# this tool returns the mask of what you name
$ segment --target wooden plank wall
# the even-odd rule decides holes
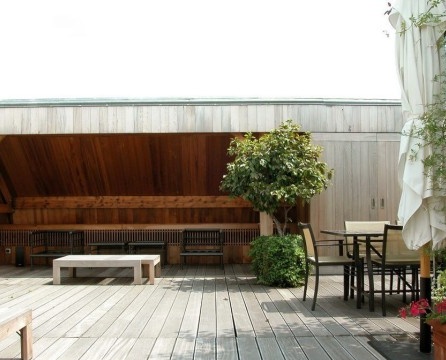
[[[0,134],[84,134],[101,133],[105,134],[140,133],[220,132],[265,132],[277,127],[283,120],[292,119],[301,124],[303,130],[315,133],[400,132],[403,124],[400,105],[396,102],[374,101],[307,101],[301,100],[279,101],[221,101],[195,102],[185,101],[166,104],[154,101],[145,103],[125,104],[116,105],[112,102],[95,105],[80,102],[73,106],[57,102],[39,106],[28,103],[15,104],[0,102]]]
[[[10,103],[0,102],[0,135],[82,134],[86,135],[97,134],[152,134],[225,133],[237,136],[246,131],[265,132],[277,127],[283,120],[292,119],[302,126],[302,130],[312,132],[314,141],[325,147],[324,159],[335,169],[334,184],[328,191],[312,200],[310,207],[310,217],[317,233],[320,228],[341,227],[344,219],[354,216],[371,219],[378,218],[395,219],[398,189],[395,173],[398,150],[399,135],[403,125],[400,103],[388,101],[284,100],[249,100],[159,101],[155,101],[125,102],[114,101],[94,103],[81,101],[77,103],[59,101],[44,103]],[[13,214],[17,222],[59,223],[84,222],[138,222],[150,218],[160,223],[181,221],[181,217],[175,217],[175,208],[168,214],[162,209],[141,209],[116,207],[112,209],[96,208],[37,208],[38,199],[31,199],[46,189],[38,188],[35,194],[18,196],[15,204],[21,212]],[[370,209],[370,199],[373,195],[378,201],[381,197],[392,204],[385,209]],[[182,193],[177,196],[218,196],[214,193],[202,194]],[[205,209],[198,217],[207,215],[218,219],[221,214],[212,215],[212,211]],[[92,195],[90,190],[77,194],[84,197]],[[25,176],[20,179],[24,189],[27,181]],[[119,196],[134,196],[123,191]],[[142,196],[152,196],[156,193],[143,193]],[[193,147],[195,143],[188,143],[185,147]],[[10,208],[10,203],[5,202],[5,208]],[[235,218],[240,216],[235,208]],[[249,223],[253,218],[241,221]],[[9,141],[7,136],[0,141]],[[40,154],[37,163],[43,160]],[[120,188],[125,190],[125,182]],[[169,193],[163,196],[177,195]]]

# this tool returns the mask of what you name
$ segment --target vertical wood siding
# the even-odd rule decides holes
[[[354,104],[331,103],[327,104],[297,104],[262,104],[168,105],[78,106],[16,107],[0,107],[0,134],[76,134],[102,133],[106,134],[135,133],[176,133],[199,132],[266,132],[276,127],[284,120],[291,119],[300,124],[305,131],[328,133],[382,132],[399,133],[403,124],[400,107],[393,104],[368,104],[364,103]]]
[[[311,201],[310,218],[316,233],[323,228],[343,228],[343,220],[386,220],[395,221],[400,192],[396,177],[396,166],[398,159],[399,137],[403,124],[400,104],[387,102],[295,101],[262,101],[253,102],[208,100],[200,103],[181,101],[171,103],[155,102],[128,103],[66,104],[53,103],[40,105],[0,103],[0,135],[43,134],[94,134],[231,133],[235,136],[248,131],[257,132],[266,132],[276,127],[284,120],[291,119],[301,125],[303,131],[311,131],[315,143],[324,146],[324,160],[336,171],[332,186]],[[51,209],[45,212],[30,209],[21,211],[21,220],[49,223],[46,218],[50,216],[52,222],[61,223],[83,221],[94,223],[109,222],[118,223],[124,218],[131,222],[141,221],[133,209],[116,209],[103,214],[103,210],[97,209],[68,210],[51,213]],[[167,214],[160,210],[145,215],[167,222],[181,221],[172,213]],[[197,147],[199,143],[188,143],[187,139],[180,145],[171,145],[178,150],[178,146],[190,148]],[[18,148],[15,155],[21,157],[21,152]],[[184,183],[185,190],[193,184]],[[29,184],[29,191],[36,190]],[[40,157],[38,163],[45,160]]]

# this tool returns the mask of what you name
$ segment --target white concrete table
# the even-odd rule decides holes
[[[53,284],[57,285],[61,283],[60,269],[64,267],[69,269],[69,277],[76,277],[76,268],[85,267],[91,268],[100,267],[132,267],[134,270],[134,284],[138,285],[142,284],[142,274],[149,279],[149,283],[153,285],[155,276],[160,277],[160,255],[142,255],[69,255],[53,260]]]

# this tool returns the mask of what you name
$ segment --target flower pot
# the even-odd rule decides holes
[[[433,319],[426,322],[432,327],[434,350],[434,360],[446,359],[446,323],[443,324],[437,320]]]

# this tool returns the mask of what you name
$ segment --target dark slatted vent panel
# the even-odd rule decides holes
[[[181,235],[181,230],[169,229],[146,229],[142,230],[85,230],[85,239],[86,245],[93,242],[107,242],[111,243],[147,241],[159,242],[164,241],[172,245],[180,243]]]
[[[26,230],[1,230],[0,232],[1,246],[28,246],[29,242],[29,236],[31,232],[32,231]]]
[[[179,245],[181,241],[182,230],[176,229],[168,229],[118,230],[98,230],[85,230],[84,233],[85,246],[92,242],[126,242],[149,241],[157,242],[161,241],[165,241],[170,245]],[[249,245],[252,240],[259,236],[259,229],[223,229],[224,243],[227,245]],[[0,230],[0,246],[29,246],[29,238],[32,231],[28,230]],[[60,235],[53,234],[51,239],[55,241],[59,242],[61,238]],[[61,241],[68,241],[67,239]]]
[[[252,240],[260,235],[259,229],[224,229],[223,232],[224,240],[224,244],[229,245],[249,245]]]

